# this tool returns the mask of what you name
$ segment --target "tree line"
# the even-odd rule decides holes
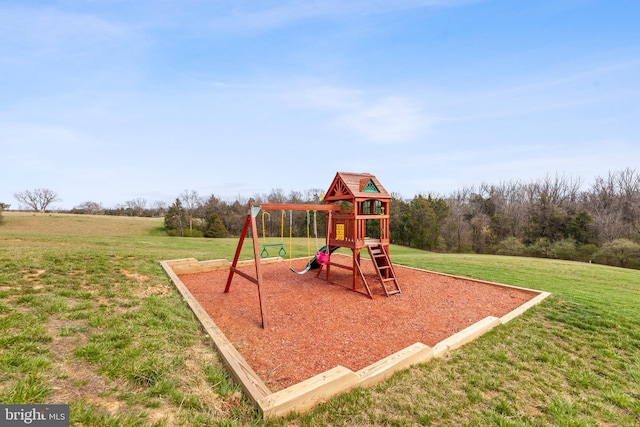
[[[556,175],[529,182],[511,181],[494,184],[483,183],[478,186],[463,188],[445,196],[419,194],[408,200],[392,193],[390,220],[391,241],[395,244],[433,251],[483,253],[542,257],[595,262],[626,267],[640,268],[640,175],[635,169],[627,168],[595,179],[585,190],[581,180]],[[194,191],[185,191],[168,210],[164,220],[167,230],[174,235],[216,237],[239,235],[246,215],[247,201],[224,202],[214,196],[202,201]],[[269,237],[288,235],[290,228],[293,236],[306,236],[309,229],[309,219],[302,213],[288,220],[283,234],[282,219],[270,214],[263,228],[259,220],[260,232]],[[282,190],[273,190],[270,194],[254,197],[251,201],[267,203],[318,203],[320,191],[294,192],[285,195]],[[324,234],[324,214],[317,220],[319,233]]]
[[[292,191],[286,195],[283,189],[273,189],[269,194],[256,195],[249,199],[239,199],[232,202],[226,202],[213,195],[203,198],[194,190],[184,190],[168,208],[165,217],[165,227],[169,235],[191,237],[218,237],[239,236],[242,231],[246,217],[249,203],[273,203],[314,204],[321,203],[322,190],[312,189],[304,192]],[[324,214],[310,212],[285,212],[280,211],[267,213],[258,220],[260,228],[259,232],[260,236],[271,237],[306,236],[308,232],[312,235],[324,236],[325,219]]]
[[[163,201],[155,201],[150,203],[144,198],[139,197],[116,205],[114,208],[105,208],[101,202],[87,201],[79,204],[68,211],[59,209],[52,208],[53,203],[62,201],[58,193],[51,189],[47,188],[37,188],[32,190],[26,190],[14,193],[14,197],[19,203],[20,209],[38,212],[49,212],[53,209],[57,212],[64,212],[76,214],[104,215],[123,216],[155,217],[164,216],[166,212],[167,203]],[[8,210],[10,204],[0,202],[0,209]]]
[[[635,169],[627,168],[596,179],[586,188],[580,180],[557,175],[529,182],[510,181],[493,184],[486,183],[460,189],[448,195],[420,194],[408,200],[394,193],[390,205],[390,237],[392,243],[424,250],[451,252],[466,252],[545,257],[601,263],[625,267],[640,268],[640,175]],[[171,205],[161,202],[148,203],[145,199],[135,199],[113,209],[105,209],[100,203],[86,202],[72,209],[72,213],[83,213],[138,216],[163,216],[167,233],[173,236],[200,237],[217,237],[240,236],[249,202],[310,204],[321,202],[322,189],[285,192],[281,189],[274,189],[269,193],[228,202],[211,195],[203,198],[194,190],[184,190]],[[260,235],[271,238],[314,236],[316,228],[320,237],[324,236],[325,214],[301,211],[292,213],[272,212],[259,219]],[[59,200],[57,194],[40,189],[21,196],[45,195],[47,200]],[[31,209],[44,210],[42,203],[31,203]]]
[[[640,268],[640,176],[635,169],[628,168],[619,171],[611,172],[605,177],[597,177],[589,187],[583,190],[581,181],[556,175],[528,183],[513,181],[497,184],[482,184],[477,187],[464,188],[445,198],[450,214],[441,222],[440,241],[432,249],[452,251],[522,255],[598,262],[627,267]]]

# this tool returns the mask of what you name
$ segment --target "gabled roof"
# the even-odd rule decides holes
[[[338,172],[326,193],[324,199],[329,202],[341,200],[350,200],[358,198],[371,199],[391,199],[390,195],[373,174],[365,173],[360,173]]]

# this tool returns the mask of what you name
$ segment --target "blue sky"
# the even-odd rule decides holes
[[[387,190],[409,199],[418,193],[441,195],[484,182],[531,181],[558,174],[592,183],[593,178],[629,167],[638,169],[640,152],[640,1],[556,0],[517,1],[413,0],[232,1],[178,0],[70,0],[50,1],[2,0],[0,12],[0,201],[19,207],[13,193],[34,188],[51,188],[63,199],[55,207],[70,208],[89,200],[111,207],[138,198],[171,202],[186,189],[228,200],[245,199],[281,188],[285,192],[327,188],[337,171],[374,173]]]

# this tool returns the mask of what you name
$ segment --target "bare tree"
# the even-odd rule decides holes
[[[82,213],[95,215],[104,213],[104,208],[101,203],[98,202],[86,201],[77,206],[73,207],[73,211],[79,211]]]
[[[283,189],[279,188],[275,188],[277,189],[272,189],[270,193],[266,198],[267,202],[272,203],[286,203],[286,197]]]
[[[304,196],[305,202],[312,203],[321,203],[324,196],[324,190],[319,188],[311,188],[313,189],[308,189],[304,192]]]
[[[35,211],[44,212],[52,203],[62,201],[58,194],[52,190],[45,188],[39,188],[32,190],[25,190],[14,194],[14,196],[22,206]]]
[[[619,172],[617,176],[618,180],[618,185],[620,189],[621,204],[621,208],[625,222],[627,223],[631,233],[640,233],[640,175],[633,169],[627,168]]]
[[[191,232],[193,229],[193,220],[195,215],[198,208],[203,204],[201,199],[196,190],[184,190],[180,195],[180,199],[184,205],[185,209],[189,222],[189,228]]]
[[[629,238],[635,233],[640,233],[640,175],[633,169],[627,168],[621,171],[610,172],[606,178],[597,177],[587,196],[587,202],[597,228],[599,244],[619,238]]]
[[[155,215],[160,216],[164,216],[168,206],[166,202],[162,201],[154,201],[151,205],[152,210],[154,211],[153,213],[154,217]]]
[[[490,193],[491,188],[488,184],[482,183],[476,192],[471,190],[463,216],[464,221],[468,223],[471,228],[472,246],[473,250],[479,253],[483,251],[486,245],[491,218],[495,215],[495,206]]]
[[[442,226],[441,233],[445,240],[448,249],[459,249],[468,244],[471,245],[471,232],[468,223],[464,220],[466,207],[468,203],[471,192],[476,191],[472,188],[465,187],[452,193],[446,200],[449,207],[449,215]]]
[[[136,204],[135,200],[129,200],[124,203],[124,209],[128,211],[130,216],[134,216],[135,208],[136,208]]]
[[[598,239],[600,244],[624,236],[624,225],[622,212],[618,207],[618,193],[616,179],[615,175],[610,171],[607,178],[597,177],[587,196],[590,210],[592,214],[597,231]]]
[[[144,216],[145,211],[147,204],[147,200],[143,198],[139,197],[138,198],[127,201],[124,204],[124,208],[129,212],[130,216]]]
[[[580,179],[567,178],[556,174],[554,178],[548,175],[542,180],[537,182],[533,188],[538,198],[567,210],[574,208],[579,198],[580,190],[582,183]]]
[[[136,216],[144,216],[145,212],[146,211],[148,202],[145,198],[139,197],[135,199],[134,198],[134,203]]]

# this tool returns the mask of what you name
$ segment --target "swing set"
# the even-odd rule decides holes
[[[373,297],[362,267],[361,250],[366,249],[372,262],[386,296],[390,296],[401,292],[388,252],[389,244],[389,205],[391,196],[373,175],[365,173],[352,173],[338,172],[324,198],[325,204],[294,204],[250,203],[244,226],[240,236],[234,259],[231,265],[224,292],[229,293],[234,274],[237,274],[257,285],[263,328],[267,328],[266,309],[262,287],[263,282],[260,258],[261,253],[256,219],[263,210],[263,253],[269,245],[279,246],[284,253],[284,233],[285,211],[289,211],[289,245],[290,271],[301,275],[313,269],[318,269],[317,278],[325,265],[326,281],[330,283],[331,267],[352,270],[352,290]],[[308,254],[311,255],[310,244],[310,213],[314,210],[314,231],[317,246],[317,230],[316,211],[324,212],[326,216],[326,243],[307,264],[303,271],[295,271],[291,266],[293,227],[293,211],[307,211],[307,228]],[[267,244],[264,232],[264,223],[265,213],[270,210],[282,210],[281,243]],[[255,276],[243,272],[237,266],[245,239],[250,227],[251,231],[255,265]],[[352,252],[352,266],[331,261],[331,253],[340,248],[349,248]],[[373,237],[367,234],[372,228],[376,229]],[[365,291],[357,290],[361,281]]]
[[[283,210],[283,219],[282,224],[284,224],[284,211],[290,211],[289,219],[290,221],[290,263],[291,261],[291,251],[293,236],[293,211],[321,211],[328,212],[337,211],[341,208],[337,205],[319,204],[258,204],[250,203],[248,213],[240,237],[225,289],[225,293],[229,292],[234,273],[258,285],[258,288],[263,328],[266,328],[266,309],[262,292],[262,272],[260,260],[260,247],[259,238],[257,234],[257,222],[256,218],[261,211],[278,210]],[[237,267],[243,244],[250,227],[253,246],[256,274],[256,278],[242,271]],[[318,253],[309,263],[307,268],[301,274],[309,270],[309,266],[318,258]],[[310,239],[308,239],[308,252],[310,252]],[[316,237],[317,235],[317,221],[316,223]],[[290,267],[293,272],[297,272]],[[307,230],[309,234],[309,226]]]

